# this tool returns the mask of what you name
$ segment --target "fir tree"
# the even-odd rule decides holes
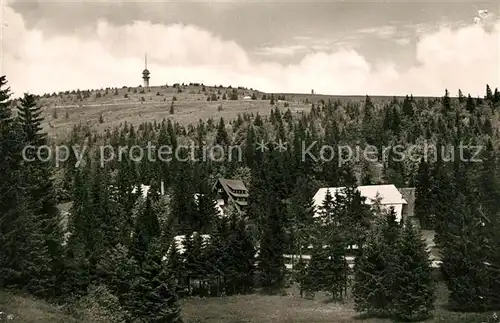
[[[276,195],[272,194],[268,200],[268,205],[267,213],[265,214],[263,230],[260,243],[259,263],[260,283],[265,292],[273,294],[278,292],[284,287],[285,269],[285,265],[283,256],[284,252],[284,235],[281,203],[277,199]]]
[[[433,220],[429,211],[433,202],[431,192],[432,187],[430,170],[429,165],[423,156],[420,162],[416,179],[415,202],[414,211],[414,215],[420,220],[420,224],[423,229],[432,229]]]
[[[61,261],[63,235],[61,225],[61,219],[59,210],[57,207],[57,200],[55,188],[52,177],[54,172],[50,164],[42,161],[47,156],[38,156],[38,158],[32,158],[35,156],[28,156],[32,161],[25,164],[25,174],[24,182],[26,186],[26,192],[30,198],[27,201],[42,230],[45,245],[51,258],[50,266],[54,274],[52,283],[55,287],[57,276],[62,269],[62,259]],[[23,130],[25,145],[31,145],[36,149],[47,144],[46,134],[42,133],[42,125],[41,109],[36,103],[34,95],[26,94],[20,101],[19,112],[18,117],[20,122],[20,126]]]
[[[40,220],[35,213],[29,199],[29,186],[25,184],[25,179],[28,174],[23,162],[21,153],[24,142],[24,136],[21,124],[12,118],[12,114],[10,98],[10,90],[6,85],[6,79],[4,75],[0,79],[0,187],[2,191],[0,198],[0,254],[0,288],[12,287],[25,290],[39,296],[54,296],[52,292],[53,272],[49,265],[50,259],[45,241],[44,233],[40,224]]]
[[[396,221],[394,210],[387,214],[385,219],[379,219],[375,228],[371,231],[369,236],[360,256],[356,257],[354,266],[355,276],[353,291],[356,311],[365,313],[371,316],[391,316],[391,308],[395,295],[395,267],[397,251],[396,251],[400,228]]]
[[[130,292],[133,286],[133,282],[136,276],[139,272],[139,268],[137,262],[130,256],[129,251],[125,246],[118,244],[117,246],[107,250],[104,256],[103,256],[98,264],[97,269],[98,276],[101,282],[109,288],[113,294],[117,296],[124,309],[128,310],[133,310],[134,300]]]
[[[174,323],[181,323],[182,321],[179,302],[175,287],[176,286],[171,274],[166,269],[162,261],[161,248],[152,243],[139,268],[139,272],[133,282],[130,294],[133,301],[131,308],[131,312],[133,317],[140,322],[163,323],[163,322]]]
[[[225,125],[223,118],[221,118],[218,125],[217,130],[215,142],[218,145],[225,146],[229,145],[229,138],[226,130]]]
[[[136,260],[140,263],[144,260],[149,249],[151,245],[156,239],[160,237],[160,227],[158,219],[152,205],[152,200],[149,195],[146,200],[144,208],[135,222],[134,235],[132,245],[132,252]]]
[[[425,241],[421,237],[419,232],[412,226],[412,222],[408,219],[405,223],[397,248],[397,260],[394,264],[394,286],[395,296],[392,302],[392,313],[397,320],[410,321],[423,320],[429,317],[434,307],[435,296],[431,265]]]

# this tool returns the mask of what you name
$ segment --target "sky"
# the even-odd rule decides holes
[[[442,95],[447,88],[454,95],[459,89],[474,96],[484,95],[486,83],[493,88],[500,86],[500,2],[496,1],[380,1],[371,0],[317,1],[170,1],[72,1],[0,0],[1,75],[5,75],[15,96],[28,92],[37,94],[77,89],[90,89],[140,85],[146,52],[151,86],[195,82],[210,85],[243,86],[269,92],[310,93],[348,95]],[[488,9],[488,14],[475,24],[474,18],[480,9]]]

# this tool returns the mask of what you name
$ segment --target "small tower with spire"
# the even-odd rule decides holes
[[[143,85],[145,88],[149,88],[149,84],[150,74],[149,70],[147,68],[147,53],[145,56],[145,68],[142,73],[143,77]]]

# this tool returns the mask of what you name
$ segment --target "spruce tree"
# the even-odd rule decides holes
[[[435,288],[432,276],[432,271],[426,244],[417,230],[413,226],[411,220],[407,220],[404,224],[397,248],[397,261],[394,262],[394,280],[393,282],[395,294],[392,303],[392,313],[397,320],[410,321],[423,320],[428,318],[434,308],[435,294]]]
[[[0,196],[0,253],[0,288],[11,287],[24,290],[39,296],[52,296],[53,269],[49,265],[50,259],[39,218],[35,214],[29,199],[29,186],[24,183],[28,173],[23,164],[21,152],[24,145],[24,136],[21,124],[12,118],[12,108],[10,98],[10,90],[6,85],[6,79],[4,75],[0,79],[0,188],[2,192]]]
[[[259,263],[258,267],[260,274],[260,284],[265,293],[273,294],[280,292],[284,286],[285,272],[285,265],[283,256],[284,252],[284,242],[283,216],[282,207],[275,194],[271,194],[267,202],[268,209],[265,215],[263,230],[260,242]]]
[[[52,178],[54,171],[50,163],[44,162],[39,158],[47,156],[39,156],[32,161],[25,163],[25,176],[24,180],[29,198],[28,203],[42,230],[45,245],[51,258],[50,266],[54,274],[52,283],[55,290],[57,277],[62,269],[62,248],[63,236],[60,213],[57,207],[57,200],[55,188]],[[18,117],[24,134],[24,145],[31,145],[36,149],[47,144],[46,134],[42,133],[42,126],[41,107],[37,106],[35,96],[30,94],[25,94],[20,101]]]
[[[429,211],[432,206],[432,193],[431,191],[432,187],[431,176],[430,172],[429,165],[423,156],[419,164],[418,173],[416,179],[415,202],[414,210],[414,214],[420,221],[421,227],[424,229],[432,229],[433,220]]]
[[[381,216],[377,221],[377,225],[371,230],[361,254],[362,255],[356,257],[354,269],[355,275],[353,290],[353,295],[355,303],[355,310],[373,316],[379,316],[386,317],[391,315],[391,304],[393,303],[395,295],[395,273],[394,269],[396,264],[397,248],[397,242],[399,238],[400,228],[395,218],[395,214],[392,209],[390,213],[384,212],[378,216],[385,215],[385,219]]]
[[[440,230],[435,232],[439,237],[438,241],[441,253],[442,262],[441,267],[445,281],[449,291],[449,302],[450,308],[466,311],[483,311],[487,309],[488,289],[489,284],[488,247],[488,226],[485,225],[481,210],[481,194],[474,188],[472,178],[473,164],[456,159],[453,165],[453,185],[447,207],[442,212]]]
[[[134,302],[133,296],[130,292],[133,285],[133,281],[139,273],[139,268],[137,262],[130,255],[129,250],[124,246],[119,244],[115,247],[113,247],[106,251],[97,266],[97,271],[100,282],[106,285],[110,289],[113,294],[117,296],[123,308],[128,311],[133,310]]]
[[[226,128],[225,127],[225,123],[223,118],[221,116],[221,118],[218,125],[217,130],[215,141],[215,144],[225,147],[230,143]]]
[[[132,244],[132,253],[135,259],[140,263],[144,260],[152,242],[160,237],[160,225],[156,214],[153,209],[151,197],[148,195],[143,209],[140,213],[135,222],[134,234]]]
[[[180,311],[181,309],[175,287],[176,285],[171,273],[168,272],[165,265],[162,261],[162,248],[152,242],[141,263],[138,273],[133,281],[130,293],[132,302],[130,311],[132,315],[138,322],[164,323],[181,323],[182,319]]]

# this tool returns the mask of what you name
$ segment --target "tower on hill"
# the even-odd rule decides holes
[[[149,84],[150,74],[149,70],[147,68],[147,55],[145,55],[145,68],[142,73],[143,75],[143,85],[145,88],[149,88]]]

